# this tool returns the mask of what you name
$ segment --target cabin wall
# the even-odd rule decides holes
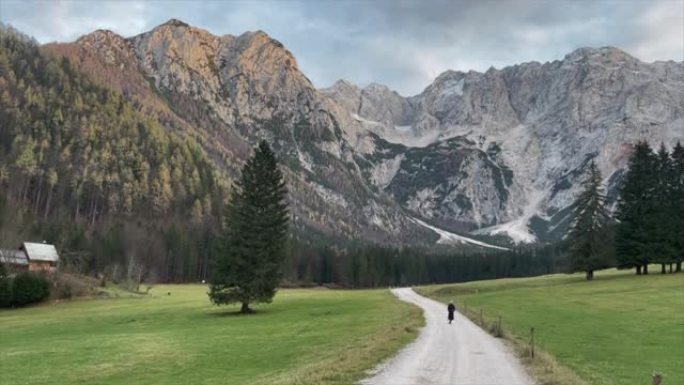
[[[29,261],[28,270],[31,271],[48,271],[50,272],[55,271],[56,267],[50,262],[44,261]]]

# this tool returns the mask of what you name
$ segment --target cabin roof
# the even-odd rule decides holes
[[[24,250],[30,262],[31,261],[38,261],[57,262],[59,258],[57,251],[54,245],[43,243],[37,243],[25,242],[20,249]]]
[[[11,249],[0,249],[0,263],[12,265],[28,265],[28,259],[23,251],[19,250]]]

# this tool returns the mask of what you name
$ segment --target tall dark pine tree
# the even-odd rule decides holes
[[[674,216],[677,208],[674,198],[675,193],[674,186],[674,170],[673,163],[667,150],[663,143],[661,146],[655,158],[654,171],[655,183],[653,187],[653,200],[652,209],[646,219],[648,228],[651,232],[650,241],[652,245],[650,249],[653,254],[652,262],[661,263],[661,272],[666,274],[666,265],[671,264],[675,262],[675,248],[674,241],[676,224],[672,222],[676,220]]]
[[[684,148],[679,141],[674,148],[671,155],[673,172],[672,175],[673,180],[672,191],[673,201],[675,207],[671,217],[671,227],[673,231],[673,237],[672,237],[676,266],[676,271],[681,272],[684,259]]]
[[[606,205],[606,198],[602,186],[602,176],[593,160],[589,166],[586,179],[582,184],[583,190],[574,202],[573,223],[568,236],[568,240],[571,245],[570,253],[573,271],[585,271],[587,280],[592,280],[594,271],[608,266],[611,246],[608,233],[610,217]]]
[[[650,226],[651,222],[646,220],[653,212],[655,178],[654,174],[655,164],[655,157],[647,142],[640,142],[635,145],[634,151],[629,160],[629,169],[622,184],[618,202],[617,215],[618,223],[616,237],[616,247],[618,268],[630,268],[635,267],[637,274],[648,274],[648,265],[650,261],[652,241],[651,237],[653,232]]]
[[[258,302],[271,302],[281,280],[288,226],[288,216],[286,200],[286,188],[274,154],[266,142],[262,140],[256,151],[243,168],[241,178],[234,187],[231,194],[226,216],[226,230],[222,247],[213,269],[209,297],[217,305],[223,304],[240,303],[242,313],[252,312],[248,304]]]

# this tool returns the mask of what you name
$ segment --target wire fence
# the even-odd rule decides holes
[[[469,308],[467,303],[463,302],[460,310],[466,317],[496,338],[504,338],[503,319],[502,315],[497,315],[488,320],[483,308],[478,309],[480,310]],[[535,333],[538,331],[532,325],[529,330],[529,339],[527,340],[526,349],[523,349],[524,353],[529,359],[534,360],[537,354],[536,349]],[[664,377],[662,373],[658,372],[653,372],[651,376],[652,378],[652,385],[664,385],[663,381]]]

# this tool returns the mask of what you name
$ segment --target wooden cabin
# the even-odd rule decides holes
[[[52,271],[56,270],[59,260],[59,256],[56,249],[53,245],[45,243],[39,243],[25,242],[17,249],[0,249],[0,262],[6,265],[9,269],[16,270],[43,271]]]
[[[53,245],[45,243],[38,243],[24,242],[19,249],[25,253],[28,259],[28,271],[52,271],[56,270],[59,259],[59,256],[56,249]]]

